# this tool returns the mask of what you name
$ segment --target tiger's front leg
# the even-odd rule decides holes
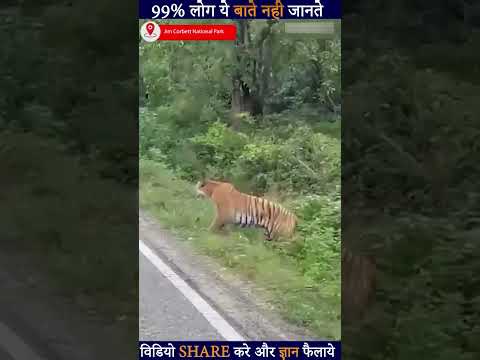
[[[209,227],[209,231],[213,232],[217,232],[221,230],[224,226],[225,225],[223,221],[220,217],[218,213],[218,208],[215,215],[215,216],[210,226]]]
[[[209,227],[209,231],[213,232],[217,232],[221,230],[224,226],[223,222],[221,221],[216,217],[215,218]]]
[[[270,232],[267,230],[266,229],[264,233],[265,237],[265,240],[268,241],[272,241],[272,237]]]

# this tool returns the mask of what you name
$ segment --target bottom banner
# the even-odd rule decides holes
[[[341,345],[340,341],[324,341],[320,342],[316,341],[298,342],[286,341],[282,342],[274,341],[246,341],[242,342],[214,341],[210,342],[202,341],[189,341],[183,342],[175,341],[169,342],[139,341],[139,359],[158,359],[162,358],[179,359],[204,358],[209,359],[278,359],[284,360],[289,359],[341,359]]]

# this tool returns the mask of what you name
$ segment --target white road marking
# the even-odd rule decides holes
[[[141,240],[139,240],[139,250],[175,287],[179,290],[219,333],[226,341],[244,341],[245,339],[214,309],[193,289],[163,261]]]
[[[45,359],[36,354],[31,347],[30,347],[17,335],[8,327],[4,323],[0,322],[0,346],[5,349],[7,353],[11,355],[15,360],[45,360]]]

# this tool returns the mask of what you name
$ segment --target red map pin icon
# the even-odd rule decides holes
[[[150,23],[149,22],[146,26],[146,29],[149,35],[151,35],[154,29],[154,24]]]

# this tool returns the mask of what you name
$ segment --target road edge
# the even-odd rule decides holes
[[[196,291],[240,333],[248,340],[259,340],[263,339],[274,340],[320,340],[305,330],[289,323],[273,312],[267,301],[264,301],[252,282],[248,282],[231,273],[227,269],[223,269],[211,258],[201,254],[184,241],[180,240],[173,234],[161,228],[157,221],[145,211],[140,208],[139,215],[139,223],[140,239],[163,261],[167,264],[190,286]]]

